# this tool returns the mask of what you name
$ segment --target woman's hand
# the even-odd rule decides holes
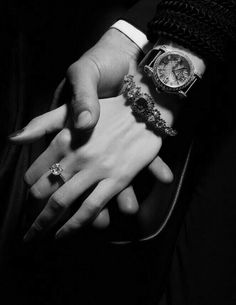
[[[92,129],[96,124],[99,118],[100,108],[98,98],[115,96],[119,91],[125,74],[132,73],[137,69],[138,59],[141,54],[141,51],[134,42],[121,32],[115,29],[109,29],[95,45],[89,50],[77,61],[70,66],[65,78],[56,89],[51,109],[55,109],[65,96],[67,102],[70,106],[73,129],[79,133],[83,130]],[[46,114],[42,117],[34,119],[32,123],[21,133],[16,132],[11,140],[18,143],[34,141],[41,137],[44,133],[61,130],[64,126],[65,120],[61,115],[59,110],[55,110],[55,112]],[[117,199],[118,205],[120,210],[125,213],[136,213],[139,207],[132,185],[128,187],[118,194]],[[157,178],[167,184],[172,179],[172,174],[167,165],[161,159],[157,157],[149,167],[155,172]],[[95,220],[94,225],[100,227],[108,226],[109,220],[108,213],[105,211]],[[43,121],[41,129],[37,123],[37,120]],[[69,86],[69,93],[67,90]]]
[[[69,94],[72,95],[71,101],[67,94],[67,101],[71,109],[70,116],[73,120],[72,124],[75,131],[80,132],[84,129],[92,129],[96,124],[99,117],[100,108],[98,97],[115,96],[120,89],[124,75],[128,73],[134,73],[137,68],[138,58],[141,52],[137,45],[116,29],[109,29],[103,36],[94,47],[87,51],[80,59],[70,66],[67,72],[66,77],[57,88],[52,105],[52,109],[56,108],[63,96],[66,88],[68,84],[70,89]],[[57,108],[54,113],[50,112],[33,120],[21,133],[17,132],[10,139],[16,143],[23,143],[35,141],[46,133],[61,130],[64,126],[66,119],[60,111],[61,108]],[[138,203],[132,186],[131,185],[118,194],[117,199],[118,205],[121,211],[127,213],[136,213],[138,209]],[[167,165],[158,157],[150,164],[150,168],[155,174],[157,178],[165,183],[171,182],[173,176]],[[103,227],[109,224],[109,217],[106,209],[94,222],[94,226]],[[37,121],[43,122],[40,128]]]
[[[141,170],[152,162],[160,150],[162,139],[146,128],[146,123],[137,122],[131,111],[130,107],[125,105],[125,98],[121,95],[115,98],[100,100],[101,112],[100,119],[86,143],[78,145],[79,141],[77,133],[72,129],[65,128],[59,132],[47,149],[31,166],[26,173],[25,180],[31,187],[32,194],[39,199],[49,198],[45,207],[33,224],[25,239],[30,239],[40,232],[49,228],[59,220],[72,205],[74,201],[86,191],[90,192],[78,210],[63,226],[58,232],[56,236],[62,236],[76,230],[95,219],[104,207],[111,199],[129,185],[132,180]],[[65,105],[51,112],[36,119],[32,129],[28,128],[28,133],[37,134],[37,125],[42,126],[43,121],[50,121],[46,117],[55,117],[62,122],[66,120],[67,114],[67,108]],[[66,181],[59,189],[58,183],[52,182],[49,167],[58,161],[63,169],[63,176]],[[163,117],[171,123],[169,113],[163,111]],[[164,169],[163,174],[169,176],[168,172]]]

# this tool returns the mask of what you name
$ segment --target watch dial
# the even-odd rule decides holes
[[[190,79],[192,70],[190,64],[186,58],[181,55],[177,53],[173,53],[169,54],[164,54],[163,57],[159,58],[159,62],[156,68],[156,72],[159,79],[163,84],[169,87],[176,88],[180,87],[186,84],[189,80]]]

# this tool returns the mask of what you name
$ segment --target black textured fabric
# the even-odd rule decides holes
[[[161,0],[146,0],[142,1],[139,1],[124,14],[120,17],[121,19],[125,20],[136,27],[137,28],[141,31],[145,33],[147,32],[147,23],[154,17],[157,4],[161,2]],[[141,15],[140,12],[145,12]]]
[[[236,27],[235,15],[236,5],[236,1],[220,1],[200,0],[196,1],[190,0],[163,0],[158,4],[155,16],[148,24],[148,37],[150,41],[154,42],[161,37],[168,38],[180,43],[209,60],[224,60],[226,50],[229,44],[236,41],[235,31]]]

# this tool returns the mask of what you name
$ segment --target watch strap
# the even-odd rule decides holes
[[[140,63],[139,67],[150,77],[152,77],[153,81],[157,91],[164,91],[164,92],[177,94],[182,97],[187,97],[187,94],[192,87],[196,82],[197,80],[202,78],[202,74],[198,71],[195,70],[197,70],[190,56],[184,50],[178,49],[169,45],[158,45],[156,44],[153,49],[149,51],[149,52],[143,59]],[[163,90],[163,88],[159,88],[154,76],[154,68],[156,60],[163,54],[166,52],[171,52],[176,53],[182,56],[187,59],[191,66],[192,72],[192,77],[188,83],[182,88],[176,91],[168,90]]]

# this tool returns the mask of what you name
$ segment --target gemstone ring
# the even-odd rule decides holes
[[[54,163],[49,169],[52,175],[55,176],[59,176],[65,184],[66,181],[62,174],[63,170],[63,169],[60,164],[61,163]]]

